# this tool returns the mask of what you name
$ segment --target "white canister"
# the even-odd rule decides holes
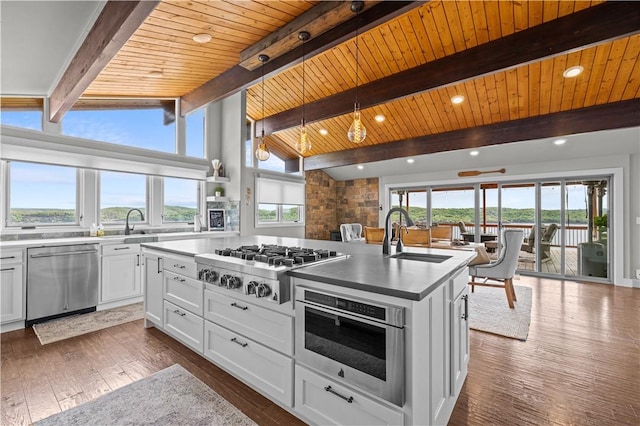
[[[194,232],[200,232],[201,220],[200,215],[194,215],[193,222],[194,220]]]

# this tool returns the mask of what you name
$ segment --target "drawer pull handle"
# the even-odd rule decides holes
[[[242,306],[237,304],[237,303],[234,302],[230,304],[232,305],[230,306],[235,307],[244,311],[248,309],[248,307],[246,306]]]
[[[15,256],[7,256],[5,257],[0,257],[1,260],[10,259],[14,259],[17,257]]]
[[[6,268],[0,269],[0,271],[8,271],[15,270],[15,267],[10,267],[12,268]]]
[[[128,250],[132,247],[116,247],[118,248],[114,248],[114,250]]]
[[[352,396],[348,397],[346,397],[337,392],[330,387],[332,386],[326,386],[324,389],[324,390],[333,394],[343,399],[347,402],[349,403],[353,403],[354,398]]]
[[[181,282],[185,282],[186,280],[186,279],[178,277],[179,276],[177,276],[173,278],[173,280]]]
[[[186,316],[186,313],[182,312],[181,311],[176,309],[175,311],[174,309],[174,313],[175,313],[183,317]]]
[[[231,338],[231,341],[243,347],[249,346],[248,345],[248,343],[244,342],[245,343],[241,342],[234,337],[235,338]]]
[[[185,269],[186,267],[186,266],[178,264],[174,264],[173,267],[181,269]]]

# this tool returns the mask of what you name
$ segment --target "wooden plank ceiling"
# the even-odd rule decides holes
[[[531,61],[486,74],[476,76],[363,109],[362,114],[368,136],[362,145],[354,146],[345,135],[351,123],[351,114],[341,114],[308,123],[314,148],[303,156],[320,156],[352,149],[463,130],[640,98],[640,36],[636,33],[586,46],[554,56]],[[205,1],[162,0],[120,51],[86,90],[83,97],[140,97],[177,98],[190,93],[240,64],[241,53],[318,5],[318,1],[279,1],[275,0]],[[408,12],[359,34],[358,83],[364,85],[422,65],[428,64],[599,5],[603,1],[476,1],[472,0],[440,1],[420,2]],[[305,58],[305,103],[311,103],[356,87],[355,40],[351,38]],[[293,60],[291,65],[268,75],[265,81],[264,111],[267,118],[299,108],[302,103],[302,63]],[[294,158],[298,127],[278,130],[266,140],[274,152],[283,157]],[[247,91],[247,114],[251,120],[263,120],[260,78]],[[583,65],[584,73],[573,79],[563,79],[562,72],[572,65]],[[196,44],[191,38],[198,33],[210,33],[212,42]],[[461,94],[466,98],[462,104],[453,105],[450,98]],[[376,114],[383,114],[387,119],[380,124],[373,119]],[[326,136],[319,135],[322,128],[328,132]]]

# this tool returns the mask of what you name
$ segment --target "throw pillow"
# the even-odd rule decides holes
[[[486,264],[490,263],[490,259],[488,254],[484,246],[479,246],[475,248],[476,253],[476,257],[473,258],[468,264],[468,266],[472,266],[482,264]]]

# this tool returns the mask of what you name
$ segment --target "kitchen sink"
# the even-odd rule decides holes
[[[441,263],[451,258],[453,256],[442,255],[428,254],[420,253],[402,252],[388,256],[392,258],[407,260],[426,262],[433,263]]]
[[[129,236],[124,238],[123,242],[126,243],[136,243],[153,242],[157,242],[158,240],[158,236],[154,235],[137,235],[135,236]]]

